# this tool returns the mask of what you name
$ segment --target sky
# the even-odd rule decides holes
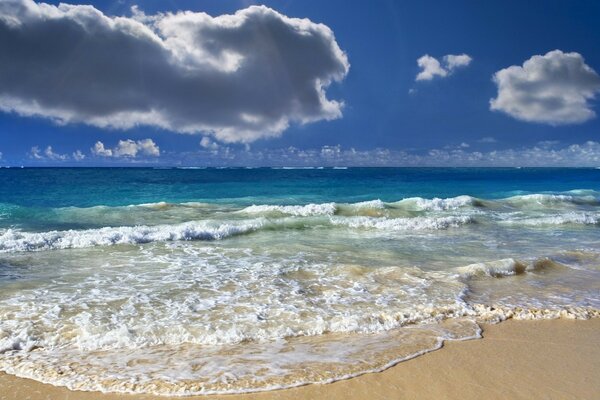
[[[73,1],[59,5],[58,1],[1,0],[0,9],[0,166],[138,166],[155,165],[208,166],[355,166],[600,166],[600,125],[598,99],[600,92],[600,3],[596,1],[336,1],[139,0]]]

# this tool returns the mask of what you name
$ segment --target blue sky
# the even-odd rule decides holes
[[[592,1],[452,1],[374,1],[369,3],[348,1],[185,1],[70,1],[74,4],[90,4],[107,16],[132,16],[132,5],[149,17],[161,12],[194,11],[215,16],[234,13],[253,4],[263,4],[286,17],[303,18],[326,25],[335,35],[334,43],[346,54],[349,70],[345,73],[343,63],[319,72],[335,78],[324,89],[327,99],[339,102],[340,116],[325,108],[315,111],[314,104],[307,104],[301,113],[292,117],[283,110],[276,118],[290,118],[286,127],[253,128],[246,136],[235,136],[243,127],[228,120],[215,122],[217,128],[197,129],[192,133],[177,133],[188,129],[174,123],[122,127],[89,125],[90,117],[73,117],[61,122],[51,115],[31,116],[22,109],[0,112],[0,165],[141,165],[145,164],[226,165],[262,164],[451,165],[510,165],[525,164],[570,165],[600,165],[600,119],[593,114],[600,112],[596,95],[600,90],[594,74],[600,71],[600,26],[600,3]],[[552,62],[567,62],[566,55],[576,53],[574,74],[588,74],[581,78],[550,73],[539,82],[514,82],[520,75],[505,77],[507,102],[500,102],[497,110],[490,110],[490,99],[499,98],[499,83],[492,80],[495,73],[511,66],[520,67],[533,56],[544,56],[558,49]],[[428,80],[414,80],[420,71],[417,60],[425,54],[436,58],[448,74]],[[444,55],[469,55],[470,63],[452,70],[443,64]],[[307,51],[293,61],[319,65],[319,59],[330,55]],[[544,96],[553,90],[549,102],[554,108],[538,110],[542,100],[528,99],[534,89]],[[28,65],[18,77],[26,83],[46,62]],[[556,118],[550,118],[557,102],[573,100],[574,104],[556,111]],[[528,87],[526,100],[511,100],[516,91]],[[536,61],[543,72],[551,60],[549,56]],[[90,150],[100,141],[105,151]],[[199,117],[195,127],[207,122]],[[565,92],[573,94],[567,99],[561,98]],[[256,102],[263,101],[262,94],[256,96]],[[83,158],[73,155],[78,149]]]

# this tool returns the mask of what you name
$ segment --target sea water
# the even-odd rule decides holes
[[[384,368],[441,346],[443,341],[479,338],[479,323],[516,319],[599,317],[600,313],[600,169],[430,169],[374,168],[322,169],[4,169],[0,170],[0,371],[74,389],[173,395],[246,392],[337,380]]]

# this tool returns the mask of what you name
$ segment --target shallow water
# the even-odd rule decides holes
[[[500,321],[506,318],[587,318],[599,315],[600,305],[600,171],[585,169],[460,169],[228,170],[29,169],[0,171],[0,349],[0,370],[75,389],[170,394],[245,392],[335,380],[375,370],[439,347],[443,341],[479,337],[478,321]]]

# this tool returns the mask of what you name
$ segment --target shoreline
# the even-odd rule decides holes
[[[431,398],[459,399],[464,400],[483,398],[492,399],[526,399],[537,398],[560,399],[594,399],[600,392],[600,380],[596,379],[600,371],[600,317],[589,320],[570,320],[566,319],[525,321],[510,320],[494,325],[482,324],[483,338],[464,341],[448,341],[442,348],[400,363],[381,372],[364,374],[356,377],[327,384],[313,384],[287,389],[243,394],[173,397],[163,396],[71,391],[63,387],[58,387],[31,380],[0,373],[0,400],[42,399],[75,400],[159,400],[163,399],[256,400],[315,399],[319,398],[351,400],[356,399],[382,399],[399,398],[408,399]]]

